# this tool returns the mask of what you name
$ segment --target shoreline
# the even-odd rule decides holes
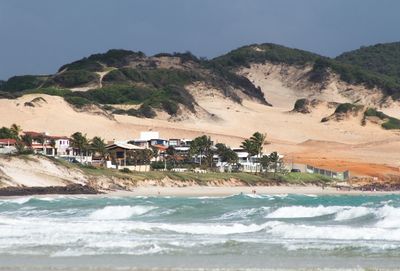
[[[214,186],[199,186],[177,187],[163,187],[153,186],[149,187],[144,186],[135,188],[133,191],[126,191],[122,190],[107,192],[102,195],[117,196],[182,196],[180,197],[191,196],[205,197],[207,196],[212,197],[237,195],[239,194],[266,195],[292,194],[303,195],[380,195],[389,195],[393,194],[400,195],[400,191],[371,191],[349,190],[338,190],[332,187],[327,187],[323,188],[318,186],[229,186],[216,187]],[[256,193],[252,193],[254,189]]]
[[[262,195],[281,195],[285,194],[304,195],[313,195],[317,196],[326,195],[353,195],[357,196],[362,195],[372,196],[393,195],[400,195],[400,190],[390,191],[372,191],[350,190],[339,190],[333,187],[327,187],[323,188],[319,186],[299,186],[283,185],[281,186],[196,186],[176,187],[154,186],[141,186],[137,187],[132,190],[98,190],[96,194],[92,189],[87,194],[86,187],[81,187],[71,193],[71,191],[65,192],[69,189],[59,189],[59,187],[44,187],[40,188],[42,193],[35,193],[37,189],[22,188],[22,190],[14,194],[8,194],[0,193],[0,199],[14,198],[30,196],[41,197],[73,196],[92,197],[144,197],[142,196],[159,197],[167,196],[174,197],[223,197],[242,194],[251,195],[255,197]],[[42,192],[47,189],[55,190],[50,193]]]

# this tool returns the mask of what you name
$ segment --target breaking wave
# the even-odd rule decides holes
[[[116,220],[127,219],[135,215],[142,215],[154,209],[155,209],[155,207],[149,206],[107,206],[102,209],[98,210],[97,210],[90,214],[90,218],[92,219],[101,220]]]

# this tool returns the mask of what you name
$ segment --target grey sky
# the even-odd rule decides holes
[[[271,42],[307,50],[329,56],[335,56],[346,50],[356,49],[360,46],[400,40],[400,1],[394,0],[140,0],[107,0],[59,0],[0,0],[0,79],[6,79],[13,75],[54,73],[61,65],[98,52],[103,52],[111,48],[120,48],[143,51],[148,54],[189,50],[199,56],[213,57],[243,45],[254,43]]]

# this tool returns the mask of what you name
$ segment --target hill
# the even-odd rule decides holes
[[[398,82],[400,82],[400,42],[394,42],[392,43],[378,44],[371,46],[364,46],[356,50],[344,53],[335,58],[336,60],[342,63],[359,66],[366,70],[374,72],[391,77]]]
[[[267,63],[274,64],[283,64],[291,66],[303,67],[307,66],[312,67],[305,76],[304,80],[315,83],[324,83],[331,73],[338,75],[341,80],[349,84],[362,85],[369,89],[376,88],[380,89],[386,96],[391,96],[396,100],[400,98],[400,83],[398,78],[391,77],[392,73],[378,73],[379,68],[375,69],[369,68],[357,62],[345,61],[343,57],[338,57],[337,59],[333,59],[302,50],[289,48],[284,46],[268,43],[263,44],[255,44],[239,48],[212,60],[213,65],[220,67],[226,67],[232,70],[239,69],[244,67],[249,68],[251,64],[263,64]],[[394,62],[400,58],[400,51],[396,51],[392,53],[396,55]],[[383,47],[383,55],[387,47]],[[375,54],[379,55],[379,48]]]
[[[391,88],[389,82],[394,78],[367,69],[305,51],[272,44],[255,44],[239,48],[219,57],[209,60],[198,58],[189,53],[162,54],[147,56],[142,53],[123,50],[111,50],[102,54],[96,54],[62,66],[55,74],[43,76],[18,76],[1,83],[0,120],[4,127],[17,122],[24,130],[46,131],[52,134],[70,135],[77,131],[85,132],[89,137],[100,136],[107,140],[125,140],[139,137],[139,131],[153,130],[168,138],[191,138],[205,134],[209,135],[217,142],[222,142],[234,147],[240,146],[241,141],[256,131],[269,134],[267,151],[277,150],[293,161],[332,168],[349,169],[359,175],[373,175],[398,172],[400,144],[399,130],[400,103],[396,95],[398,89],[396,83]],[[351,108],[364,108],[360,112]],[[329,121],[321,122],[325,118]]]
[[[261,103],[268,104],[260,89],[256,88],[247,78],[228,71],[216,72],[203,61],[189,53],[159,54],[148,58],[144,53],[125,50],[111,50],[102,54],[95,54],[77,61],[62,66],[56,74],[45,76],[36,76],[30,75],[13,77],[0,85],[1,95],[7,98],[12,98],[31,93],[39,93],[60,96],[78,109],[93,104],[102,106],[104,110],[117,114],[125,114],[142,117],[152,118],[156,116],[156,111],[163,111],[172,116],[178,116],[186,111],[195,114],[199,111],[195,98],[185,88],[195,83],[201,83],[220,92],[224,96],[238,103],[244,98],[256,99]],[[129,109],[122,109],[116,105],[130,105]]]

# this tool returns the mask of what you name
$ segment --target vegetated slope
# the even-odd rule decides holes
[[[239,71],[250,68],[256,64],[274,66],[279,65],[292,68],[294,67],[304,71],[298,79],[302,81],[296,85],[310,88],[311,83],[323,87],[334,75],[339,80],[350,85],[357,85],[365,87],[367,89],[377,89],[386,97],[390,96],[395,99],[400,99],[400,83],[387,74],[379,73],[373,69],[367,69],[362,66],[356,65],[342,61],[322,56],[302,50],[294,49],[278,45],[266,43],[267,44],[255,44],[242,47],[232,51],[225,55],[216,58],[211,61],[214,66],[221,67],[227,67],[231,70]],[[287,76],[291,76],[290,72],[282,75],[283,79]]]
[[[256,88],[248,79],[227,70],[215,72],[212,66],[208,66],[207,61],[199,59],[190,53],[160,54],[148,58],[144,53],[125,50],[110,50],[103,54],[95,54],[77,61],[62,66],[56,74],[47,76],[15,76],[0,85],[1,96],[8,98],[16,97],[28,93],[42,93],[51,95],[62,96],[68,102],[78,108],[93,104],[103,105],[105,110],[118,114],[125,114],[142,117],[152,118],[156,116],[156,111],[165,111],[171,116],[179,115],[184,110],[195,113],[198,107],[195,99],[186,88],[190,85],[200,81],[206,85],[221,92],[223,96],[240,103],[243,98],[255,99],[264,104],[268,104],[260,89]],[[128,110],[112,106],[123,104],[132,105]]]
[[[356,50],[346,52],[336,57],[336,60],[340,62],[358,66],[370,71],[385,75],[391,77],[398,82],[400,82],[400,42],[394,42],[392,43],[378,44],[371,46],[364,46]]]

